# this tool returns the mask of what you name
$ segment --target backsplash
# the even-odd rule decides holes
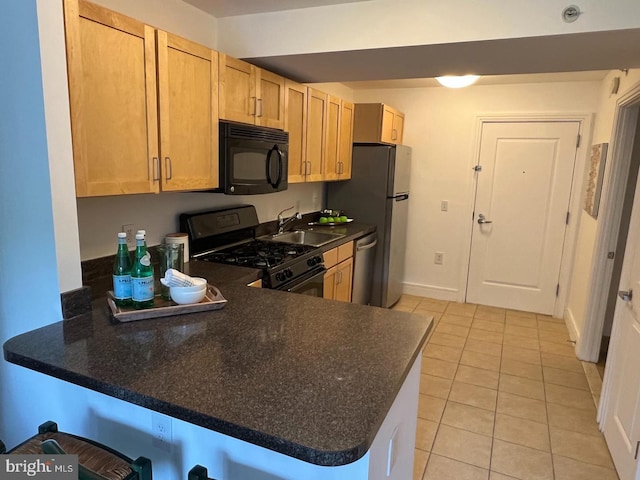
[[[104,297],[107,291],[112,290],[112,274],[115,251],[110,254],[99,258],[84,260],[81,263],[83,288],[75,291],[62,294],[63,314],[65,313],[65,304],[70,312],[66,318],[85,312],[77,310],[84,307],[89,300]],[[160,289],[159,276],[159,255],[156,244],[148,247],[154,268],[156,284],[156,289]],[[271,234],[276,232],[278,227],[277,221],[268,221],[260,224],[255,231],[256,236]],[[304,215],[302,219],[292,222],[291,229],[303,226],[317,218],[317,210]]]
[[[120,231],[125,224],[133,224],[135,229],[146,229],[148,245],[162,244],[165,234],[178,231],[178,219],[179,213],[219,208],[236,205],[247,204],[255,205],[260,223],[264,223],[275,219],[280,211],[293,205],[302,213],[317,211],[324,205],[323,190],[324,183],[310,183],[308,184],[292,184],[287,191],[262,195],[236,196],[213,193],[170,193],[84,198],[77,199],[78,224],[79,229],[81,261],[114,255],[117,242],[116,233]]]

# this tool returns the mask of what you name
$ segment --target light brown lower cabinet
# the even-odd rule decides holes
[[[258,288],[262,288],[262,279],[259,279],[247,284],[247,286],[252,287]]]
[[[353,278],[353,249],[354,243],[351,241],[324,253],[324,263],[327,270],[324,277],[324,292],[323,297],[326,299],[331,299],[348,302],[351,302]]]

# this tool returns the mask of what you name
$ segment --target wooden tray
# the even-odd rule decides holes
[[[226,305],[227,301],[215,286],[208,285],[205,297],[201,302],[196,304],[180,305],[170,300],[166,300],[157,295],[154,300],[154,307],[145,309],[136,309],[132,307],[120,307],[115,304],[112,290],[108,292],[107,301],[114,319],[119,322],[127,322],[146,319],[155,318],[213,310],[221,309]]]

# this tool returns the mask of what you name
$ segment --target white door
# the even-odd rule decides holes
[[[615,465],[621,480],[630,480],[636,477],[638,449],[640,438],[640,258],[640,183],[636,187],[636,195],[629,230],[620,284],[620,288],[625,291],[632,291],[631,299],[618,298],[614,320],[614,327],[609,352],[613,359],[607,362],[607,376],[611,375],[610,386],[607,392],[607,404],[604,434]]]
[[[477,176],[475,207],[466,302],[510,308],[552,315],[555,304],[576,155],[579,122],[551,122],[492,122],[483,124]]]

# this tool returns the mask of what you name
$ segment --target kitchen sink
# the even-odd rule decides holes
[[[320,247],[340,238],[345,236],[344,234],[323,232],[308,230],[292,230],[294,231],[289,231],[261,237],[261,239],[272,241],[292,244],[305,245],[316,247]]]

